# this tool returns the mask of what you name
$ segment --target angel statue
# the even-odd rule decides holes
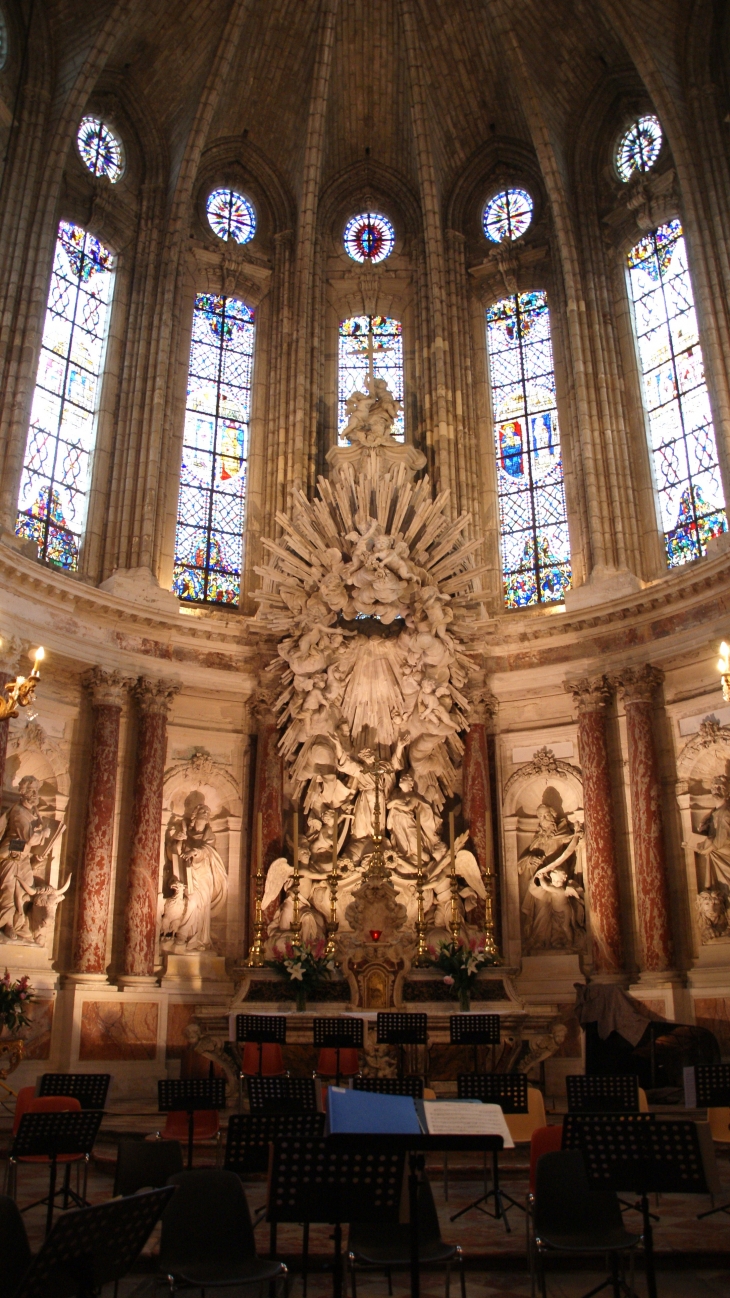
[[[0,818],[0,942],[16,942],[29,944],[35,942],[29,911],[37,896],[50,891],[41,880],[36,880],[34,872],[49,855],[55,843],[65,827],[62,821],[57,823],[49,833],[39,812],[40,782],[31,774],[20,779],[18,787],[19,801]]]
[[[204,803],[199,803],[190,814],[173,820],[168,828],[166,839],[166,854],[172,866],[171,896],[166,903],[163,913],[163,949],[177,953],[202,951],[212,946],[210,926],[211,916],[223,907],[227,899],[228,883],[225,865],[215,849],[215,835],[210,824],[211,812]]]

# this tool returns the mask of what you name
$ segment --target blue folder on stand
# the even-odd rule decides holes
[[[421,1135],[422,1131],[413,1097],[364,1092],[329,1086],[327,1093],[327,1134],[353,1133],[366,1134],[390,1134]]]

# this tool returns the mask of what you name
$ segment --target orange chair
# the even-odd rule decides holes
[[[544,1154],[561,1151],[562,1146],[563,1128],[561,1123],[538,1127],[532,1132],[530,1147],[530,1164],[526,1219],[526,1247],[532,1287],[533,1298],[535,1290],[535,1275],[534,1256],[530,1229],[534,1202],[538,1159]]]
[[[193,1145],[214,1144],[216,1149],[216,1157],[215,1161],[217,1166],[221,1135],[219,1114],[217,1110],[200,1110],[193,1113]],[[184,1111],[172,1111],[167,1114],[164,1128],[156,1132],[154,1136],[147,1137],[148,1140],[162,1139],[179,1141],[183,1147],[187,1147],[189,1131],[188,1114]]]
[[[12,1134],[16,1135],[25,1112],[51,1112],[80,1111],[81,1105],[77,1098],[69,1096],[57,1096],[37,1097],[33,1086],[20,1088],[17,1097]],[[56,1165],[65,1164],[66,1168],[62,1191],[64,1196],[63,1207],[68,1208],[70,1172],[70,1164],[84,1162],[84,1186],[82,1198],[86,1198],[86,1182],[88,1174],[88,1158],[82,1154],[58,1155]],[[49,1165],[51,1160],[46,1155],[32,1155],[16,1159],[9,1158],[6,1188],[11,1197],[15,1198],[17,1183],[17,1163]],[[22,1211],[36,1205],[29,1204]]]
[[[358,1075],[360,1071],[358,1052],[356,1047],[343,1047],[338,1050],[332,1047],[320,1048],[315,1076],[324,1077],[335,1077],[346,1078]],[[339,1066],[337,1057],[339,1053]]]
[[[282,1076],[286,1075],[281,1046],[276,1043],[267,1043],[260,1045],[255,1042],[245,1042],[244,1046],[241,1071],[244,1076],[260,1075],[267,1076]]]

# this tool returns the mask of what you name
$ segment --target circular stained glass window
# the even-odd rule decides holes
[[[663,134],[659,120],[654,115],[646,115],[639,118],[622,137],[616,152],[616,167],[621,178],[625,183],[637,172],[648,172],[654,165],[662,148]]]
[[[92,116],[82,118],[77,135],[77,142],[80,155],[85,165],[94,176],[106,176],[111,183],[116,183],[122,175],[124,167],[124,160],[121,142],[103,121]]]
[[[395,241],[395,231],[389,220],[381,214],[369,213],[361,213],[350,220],[345,227],[344,236],[344,247],[349,256],[360,263],[368,262],[372,264],[379,263],[391,254]]]
[[[521,189],[511,188],[497,194],[486,204],[483,215],[483,228],[486,237],[495,242],[517,239],[524,235],[531,223],[533,212],[533,202],[529,193]]]
[[[240,244],[245,244],[253,238],[256,230],[256,215],[252,204],[241,194],[229,189],[217,189],[210,194],[206,204],[207,217],[211,228],[217,236],[226,241],[231,239]]]

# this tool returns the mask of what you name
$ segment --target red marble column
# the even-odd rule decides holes
[[[617,861],[613,827],[614,816],[606,733],[606,708],[611,696],[611,688],[604,675],[594,679],[566,683],[565,687],[572,695],[578,709],[578,742],[583,781],[587,868],[590,908],[590,921],[593,949],[593,968],[595,974],[612,974],[621,971],[622,952]]]
[[[279,734],[275,716],[267,699],[262,697],[254,706],[253,713],[256,726],[256,757],[254,790],[253,823],[250,838],[250,892],[249,913],[252,924],[255,907],[255,877],[257,865],[256,854],[256,836],[259,811],[262,815],[263,863],[264,875],[273,860],[282,855],[284,851],[283,798],[283,760],[278,750]]]
[[[179,686],[166,680],[151,681],[141,677],[134,689],[139,709],[139,719],[132,827],[132,843],[128,875],[122,977],[151,978],[154,972],[158,900],[163,785],[166,751],[166,730],[168,706]]]
[[[671,969],[673,961],[668,885],[661,811],[661,790],[652,724],[652,695],[664,677],[658,669],[646,664],[643,668],[629,669],[621,673],[619,679],[626,715],[638,921],[643,952],[643,970],[651,974]]]
[[[111,894],[112,856],[121,712],[126,694],[126,683],[118,672],[107,673],[96,667],[85,676],[84,683],[90,693],[93,712],[93,727],[91,751],[91,774],[88,798],[84,846],[78,885],[79,902],[73,962],[73,973],[88,975],[103,975],[105,970],[107,938]]]

